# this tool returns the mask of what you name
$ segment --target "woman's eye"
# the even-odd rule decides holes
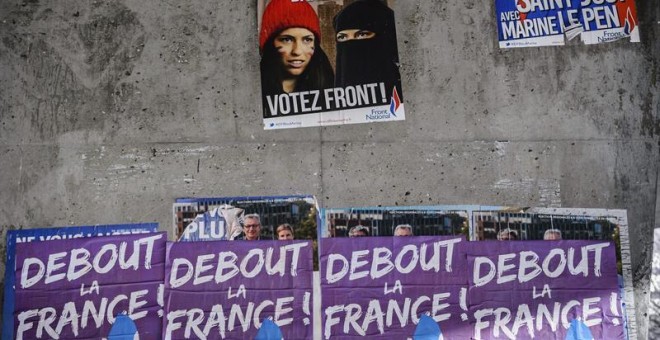
[[[347,34],[341,33],[339,34],[337,34],[337,41],[343,41],[347,40],[348,37]]]
[[[305,37],[303,38],[304,42],[308,43],[312,43],[314,42],[314,38],[312,37]]]
[[[283,36],[278,39],[280,42],[287,43],[292,41],[292,38],[291,37]]]
[[[357,33],[356,31],[355,38],[358,39],[364,39],[372,37],[374,34],[373,32],[369,31],[358,31]]]

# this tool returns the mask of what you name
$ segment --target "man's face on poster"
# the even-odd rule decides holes
[[[261,227],[260,221],[255,218],[246,218],[245,223],[243,228],[246,236],[245,239],[248,240],[258,240],[260,235]]]
[[[518,240],[518,236],[516,232],[514,230],[508,229],[506,229],[499,232],[497,239],[501,241]]]
[[[395,231],[394,236],[412,236],[413,234],[411,229],[407,227],[400,227],[402,228],[397,228]]]
[[[562,240],[562,237],[560,232],[550,231],[551,232],[546,232],[544,235],[544,240],[555,241]]]

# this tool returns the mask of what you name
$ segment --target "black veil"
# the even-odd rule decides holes
[[[339,87],[380,82],[384,82],[387,94],[391,96],[394,85],[396,86],[400,99],[402,96],[394,15],[393,11],[379,0],[359,0],[342,9],[334,19],[334,28],[336,33],[343,30],[352,29],[368,30],[375,33],[374,37],[369,39],[351,40],[337,43],[335,86]]]

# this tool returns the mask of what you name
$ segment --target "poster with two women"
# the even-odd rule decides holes
[[[401,85],[394,13],[390,7],[393,0],[258,0],[258,28],[264,130],[277,129],[406,120]]]

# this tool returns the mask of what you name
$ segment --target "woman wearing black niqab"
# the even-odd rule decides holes
[[[400,98],[402,97],[400,75],[398,67],[398,55],[394,15],[393,11],[379,0],[358,0],[341,10],[334,19],[334,28],[336,33],[337,45],[335,87],[384,82],[387,93],[391,95],[395,85]]]

